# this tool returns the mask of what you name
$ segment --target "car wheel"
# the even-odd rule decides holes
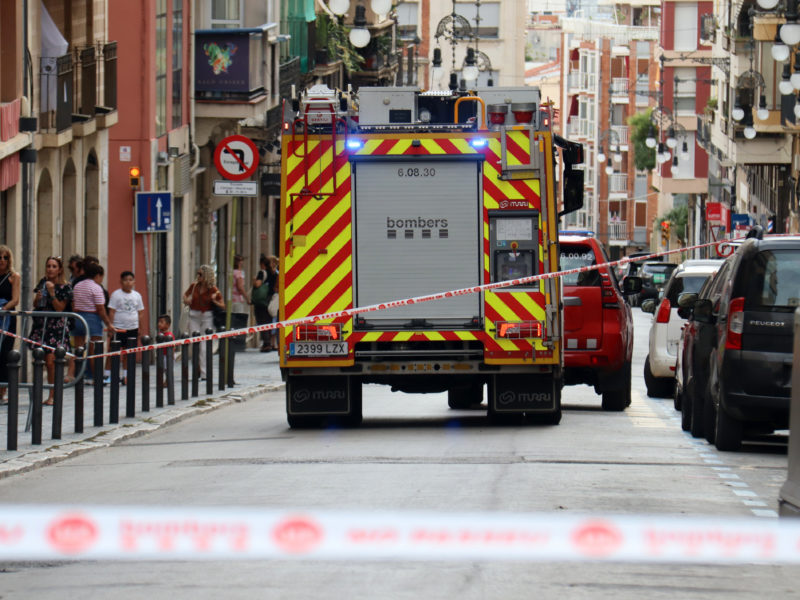
[[[644,368],[644,377],[648,396],[655,398],[667,398],[672,395],[674,387],[674,378],[663,378],[655,377],[652,372],[648,355],[646,358]]]
[[[717,449],[723,451],[737,451],[741,449],[743,433],[743,423],[732,417],[726,412],[721,400],[722,396],[722,389],[716,388],[717,393],[716,412],[714,443]]]
[[[622,370],[620,377],[622,381],[622,389],[604,390],[602,394],[602,409],[606,411],[623,411],[631,402],[631,363],[626,363]]]
[[[689,432],[691,429],[691,403],[689,399],[684,395],[681,401],[681,427],[683,431]]]
[[[683,400],[683,394],[676,381],[676,383],[673,388],[673,406],[676,411],[680,412]]]
[[[708,387],[707,386],[706,396],[707,400],[704,402],[703,417],[703,426],[706,440],[711,444],[715,444],[716,432],[716,409]]]
[[[483,400],[483,384],[476,384],[471,386],[450,388],[448,391],[448,406],[452,409],[470,409],[480,407]]]

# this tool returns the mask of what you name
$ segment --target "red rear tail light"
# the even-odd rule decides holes
[[[739,297],[731,300],[729,307],[727,329],[726,349],[737,350],[741,350],[744,315],[744,297]]]
[[[341,324],[306,324],[296,326],[294,330],[295,334],[295,340],[300,341],[332,341],[341,339]]]
[[[518,322],[496,322],[496,337],[504,339],[542,338],[543,326],[540,321],[520,321]]]
[[[601,272],[601,280],[602,298],[603,306],[606,308],[618,308],[617,298],[617,294],[609,275]]]
[[[671,309],[671,304],[668,298],[664,298],[660,304],[658,310],[656,314],[656,323],[668,323],[669,321]]]

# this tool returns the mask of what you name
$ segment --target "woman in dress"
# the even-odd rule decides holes
[[[63,312],[69,304],[72,298],[72,288],[65,280],[62,257],[49,256],[46,261],[45,268],[45,275],[34,288],[34,310]],[[69,342],[69,333],[66,317],[39,317],[33,319],[30,337],[32,341],[44,346],[48,382],[53,385],[55,364],[54,348],[60,345],[67,346]],[[43,403],[48,406],[53,404],[54,391],[51,387],[48,399]]]
[[[0,245],[0,310],[17,310],[20,296],[21,279],[19,274],[13,269],[13,253],[7,245]],[[6,358],[9,351],[13,349],[15,338],[9,335],[5,335],[2,331],[7,331],[11,333],[16,333],[16,319],[8,317],[0,320],[0,359],[0,404],[6,404],[6,386],[2,385],[8,381]]]
[[[183,303],[189,306],[189,327],[191,332],[198,332],[205,334],[206,329],[213,329],[213,317],[212,304],[221,308],[225,307],[221,292],[216,286],[216,278],[213,268],[208,265],[201,265],[197,271],[197,278],[189,287],[183,295]],[[205,343],[200,343],[200,375],[203,380],[206,376]]]

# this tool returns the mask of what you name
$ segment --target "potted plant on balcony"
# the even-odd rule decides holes
[[[709,122],[713,123],[714,121],[716,111],[718,107],[718,99],[715,97],[710,97],[707,101],[703,112],[707,115]]]

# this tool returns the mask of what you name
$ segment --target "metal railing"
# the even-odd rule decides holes
[[[628,240],[627,221],[609,221],[608,226],[609,240],[616,241]]]
[[[93,402],[93,425],[100,428],[105,422],[118,424],[120,417],[120,385],[126,384],[125,417],[136,417],[136,394],[137,372],[141,374],[141,412],[151,411],[151,366],[155,363],[155,407],[163,408],[165,391],[168,405],[175,405],[175,347],[183,347],[180,359],[181,401],[200,395],[200,345],[205,343],[205,393],[210,396],[214,392],[213,329],[206,330],[204,339],[200,339],[200,332],[187,333],[176,345],[153,349],[151,337],[143,336],[141,348],[129,346],[124,352],[119,341],[109,343],[110,353],[104,355],[104,341],[92,341],[89,348],[77,348],[70,355],[61,343],[53,351],[53,385],[45,381],[45,351],[30,334],[33,325],[45,332],[49,319],[64,319],[64,323],[56,328],[58,341],[64,340],[68,345],[70,320],[79,320],[88,332],[86,321],[78,313],[38,311],[0,311],[0,351],[4,357],[8,380],[0,383],[8,392],[7,450],[17,450],[19,427],[20,389],[28,389],[29,395],[25,432],[31,431],[31,444],[42,444],[43,390],[53,389],[52,439],[61,439],[65,389],[74,388],[74,433],[84,433],[84,391],[87,363],[91,363],[95,375],[91,383]],[[248,333],[246,329],[235,337],[220,339],[218,357],[218,382],[220,392],[234,385],[235,352],[239,349],[235,339]],[[75,362],[75,376],[71,381],[64,382],[69,360]],[[107,386],[103,376],[105,360],[110,362],[110,376]],[[23,363],[31,368],[29,377],[22,375]],[[159,333],[155,343],[170,341]],[[32,347],[32,363],[24,357]],[[141,354],[140,367],[137,371],[137,354]],[[106,405],[109,409],[107,422],[105,415]],[[16,344],[22,351],[12,349]]]
[[[622,96],[627,97],[629,90],[629,80],[626,78],[613,78],[611,84],[611,96]]]
[[[627,193],[628,189],[627,187],[628,183],[628,175],[624,173],[615,173],[609,176],[609,193]]]
[[[625,146],[629,144],[629,126],[611,126],[611,130],[615,132],[616,134],[619,145]]]

